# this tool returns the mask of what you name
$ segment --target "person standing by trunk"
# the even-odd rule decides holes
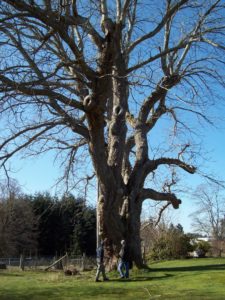
[[[98,247],[96,251],[97,257],[97,269],[95,281],[98,282],[100,282],[99,277],[102,272],[103,281],[107,281],[109,280],[106,275],[105,273],[104,256],[104,241],[101,241],[101,243],[100,247]]]
[[[130,261],[129,253],[129,249],[127,244],[125,240],[122,240],[121,243],[121,249],[119,253],[119,260],[118,269],[121,278],[129,278],[129,259]]]

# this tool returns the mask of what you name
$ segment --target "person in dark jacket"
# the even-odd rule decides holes
[[[127,245],[125,240],[122,240],[121,243],[121,249],[119,253],[119,258],[118,269],[121,278],[129,278],[129,250],[128,245]]]
[[[103,281],[107,281],[109,280],[106,275],[105,273],[104,256],[104,241],[102,241],[100,247],[98,247],[96,251],[97,257],[97,269],[95,281],[98,282],[100,282],[99,277],[102,272],[103,280]]]

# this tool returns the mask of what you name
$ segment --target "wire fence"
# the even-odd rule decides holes
[[[26,268],[39,269],[43,269],[47,268],[52,265],[51,269],[64,269],[68,267],[69,266],[73,266],[78,269],[81,270],[90,270],[96,267],[96,261],[95,257],[88,257],[84,255],[82,256],[72,256],[74,257],[67,256],[63,259],[61,261],[59,257],[27,257],[23,258],[21,255],[21,257],[11,258],[0,258],[0,267],[4,268],[4,266],[7,267],[21,267],[21,265]],[[59,259],[59,263],[53,264],[58,261]]]

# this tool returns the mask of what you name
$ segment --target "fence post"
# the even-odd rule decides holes
[[[82,260],[82,271],[86,270],[85,269],[85,253],[83,253]]]
[[[20,266],[21,270],[24,270],[24,256],[22,253],[20,256]]]

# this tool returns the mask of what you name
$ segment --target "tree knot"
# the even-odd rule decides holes
[[[93,96],[94,95],[90,95],[90,94],[86,96],[83,101],[84,109],[87,111],[89,111],[93,109],[93,107],[97,106],[96,105],[96,102]]]

